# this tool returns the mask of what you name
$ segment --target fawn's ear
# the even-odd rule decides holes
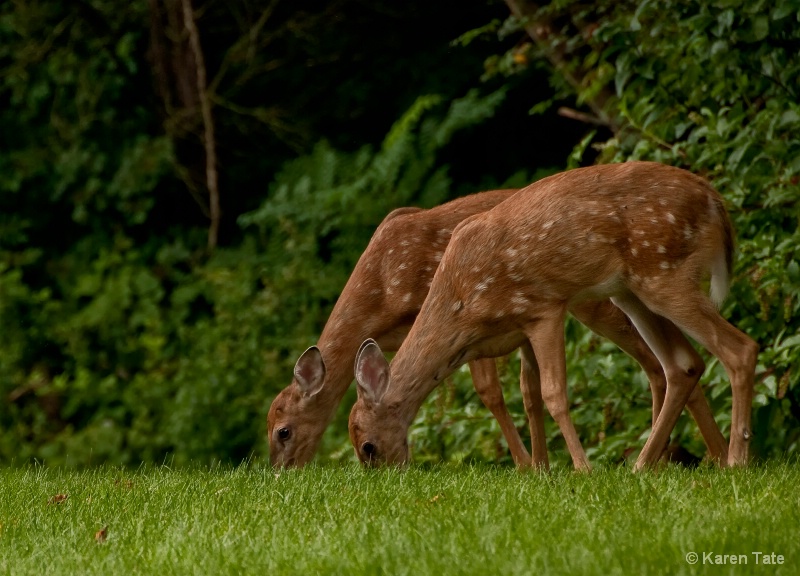
[[[304,396],[308,397],[316,394],[321,390],[324,383],[326,368],[319,349],[315,346],[311,346],[301,355],[296,364],[294,370],[294,375],[297,383]]]
[[[376,405],[380,403],[388,388],[390,368],[379,347],[374,340],[368,339],[361,345],[356,359],[354,371],[357,384],[357,390],[359,398]]]

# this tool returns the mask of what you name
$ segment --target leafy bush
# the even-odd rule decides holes
[[[592,128],[570,158],[570,165],[578,165],[590,144],[599,154],[598,161],[655,160],[687,168],[708,178],[725,197],[739,239],[731,292],[722,310],[723,315],[761,344],[756,380],[753,452],[760,458],[800,449],[800,375],[795,368],[800,361],[800,261],[797,213],[800,199],[800,86],[796,83],[800,73],[800,11],[792,0],[766,5],[762,2],[679,2],[657,0],[639,3],[595,2],[590,5],[569,1],[549,4],[528,17],[552,23],[549,44],[533,50],[541,62],[554,51],[564,58],[565,67],[552,71],[560,97],[592,103],[600,92],[611,95],[606,113],[616,122],[612,138],[603,138]],[[629,360],[576,325],[568,329],[568,364],[573,418],[589,453],[617,460],[643,441],[642,432],[648,427],[649,391]],[[703,382],[717,420],[725,433],[729,430],[731,409],[729,380],[719,363],[707,356],[708,366]],[[697,454],[702,453],[702,443],[693,424],[684,415],[673,438]],[[497,71],[512,75],[519,70],[521,49],[517,47],[505,57],[491,60]],[[582,75],[578,89],[564,81],[563,70]],[[521,22],[512,17],[500,32],[519,30]],[[536,114],[554,105],[555,99],[533,107]]]
[[[794,2],[777,2],[768,9],[761,2],[744,2],[735,9],[725,2],[681,4],[663,1],[645,3],[631,16],[598,28],[595,35],[606,47],[601,65],[612,65],[620,112],[631,129],[604,144],[603,157],[608,160],[653,159],[686,167],[708,178],[726,198],[739,242],[731,294],[723,309],[724,315],[761,344],[754,415],[754,450],[761,456],[800,449],[800,376],[794,368],[800,361],[800,342],[795,335],[800,328],[800,286],[797,215],[800,204],[800,85],[799,31],[800,12]],[[730,410],[727,376],[713,363],[706,386],[722,425],[728,427]],[[663,18],[666,9],[677,17]]]
[[[423,97],[395,124],[379,151],[365,147],[353,153],[340,152],[321,142],[310,154],[287,163],[270,187],[267,202],[240,219],[247,235],[241,245],[217,250],[211,257],[186,246],[203,244],[188,238],[155,238],[141,244],[120,229],[109,246],[97,242],[96,235],[83,238],[53,260],[54,278],[38,290],[25,278],[25,263],[41,257],[41,250],[7,250],[0,254],[0,310],[5,328],[0,335],[0,392],[12,400],[0,406],[0,460],[21,462],[35,457],[52,464],[121,463],[162,460],[170,456],[174,463],[241,460],[264,450],[263,429],[268,400],[287,384],[296,356],[316,338],[331,306],[378,222],[394,207],[410,203],[435,204],[449,196],[448,168],[436,164],[436,154],[456,130],[488,118],[504,96],[501,91],[484,97],[473,92],[443,108],[436,97]],[[339,421],[337,443],[345,443],[347,425]]]

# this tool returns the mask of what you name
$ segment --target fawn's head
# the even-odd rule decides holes
[[[351,411],[349,421],[349,434],[358,458],[365,466],[404,465],[409,459],[409,451],[407,439],[408,424],[397,412],[392,405],[384,401],[390,378],[390,367],[377,344],[371,339],[363,343],[356,359],[355,370],[358,398]]]
[[[270,448],[270,461],[273,466],[302,466],[308,463],[313,457],[320,439],[328,422],[327,413],[324,409],[324,401],[319,393],[324,385],[326,370],[320,351],[316,346],[312,346],[298,359],[294,371],[294,379],[291,385],[281,391],[272,403],[268,414],[267,423]]]

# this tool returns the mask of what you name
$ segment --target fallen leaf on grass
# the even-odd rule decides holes
[[[708,489],[711,487],[711,483],[707,481],[701,480],[693,480],[691,484],[691,488],[694,489]]]
[[[96,542],[99,543],[103,543],[106,541],[107,535],[108,526],[106,526],[96,532],[94,537]]]
[[[48,500],[48,504],[58,504],[63,502],[68,498],[68,494],[57,494],[53,496]]]

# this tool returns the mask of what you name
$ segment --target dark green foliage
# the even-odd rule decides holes
[[[553,2],[542,10],[554,23],[552,42],[565,41],[568,68],[584,74],[578,88],[553,71],[550,85],[530,69],[547,69],[544,47],[533,48],[502,4],[445,5],[347,2],[283,6],[252,31],[271,2],[194,3],[213,92],[224,225],[218,250],[205,250],[202,127],[197,108],[176,96],[164,97],[153,44],[152,3],[38,0],[2,3],[0,21],[0,462],[38,460],[56,464],[216,461],[263,455],[264,414],[272,397],[290,381],[294,360],[315,338],[376,224],[397,205],[429,206],[481,187],[520,186],[548,172],[554,156],[566,166],[643,157],[680,165],[707,176],[727,199],[739,239],[734,282],[723,313],[762,345],[757,383],[755,452],[765,457],[797,449],[800,438],[800,337],[800,262],[798,228],[800,185],[800,7],[791,0],[772,2]],[[573,415],[589,455],[596,461],[619,461],[642,444],[650,422],[649,392],[641,370],[611,345],[570,321],[567,353]],[[457,373],[426,403],[412,431],[417,460],[507,460],[497,425],[478,401],[465,370]],[[554,104],[579,107],[608,91],[620,129],[554,130]],[[730,395],[727,378],[717,362],[710,362],[704,382],[720,426],[729,425]],[[323,444],[324,458],[350,458],[344,405]],[[524,429],[516,358],[501,361],[508,404]],[[697,455],[704,450],[693,423],[683,418],[674,437]],[[508,117],[511,105],[542,114],[542,127],[518,137],[524,118]],[[558,434],[547,422],[553,458],[567,462]]]
[[[800,261],[798,229],[800,209],[800,5],[791,0],[768,4],[761,2],[676,2],[659,0],[640,3],[596,2],[589,5],[570,1],[552,3],[531,18],[544,14],[558,23],[552,44],[566,43],[570,69],[585,72],[583,86],[576,92],[554,73],[562,97],[572,94],[585,103],[605,89],[615,97],[611,114],[621,126],[610,139],[593,129],[576,147],[569,165],[578,165],[591,143],[603,162],[648,159],[685,167],[708,178],[726,198],[739,241],[731,292],[722,310],[725,317],[760,343],[761,353],[756,378],[753,451],[758,458],[797,450],[800,445],[800,342]],[[646,383],[629,360],[577,325],[568,328],[568,359],[573,417],[590,454],[617,459],[641,444],[648,424],[649,398]],[[717,420],[726,433],[730,423],[730,385],[722,366],[708,357],[709,365],[703,382]],[[704,448],[694,425],[684,415],[673,437],[695,454],[701,454]],[[499,70],[507,74],[519,72],[515,60],[506,56]],[[537,112],[553,105],[549,100]]]
[[[36,165],[38,177],[18,169],[19,183],[4,191],[1,199],[13,207],[5,219],[0,255],[0,391],[10,401],[0,404],[0,460],[21,462],[33,458],[56,464],[160,462],[170,454],[174,462],[240,460],[263,449],[264,416],[270,398],[287,383],[296,354],[314,341],[329,310],[376,225],[394,207],[407,204],[433,205],[448,198],[450,185],[446,166],[436,162],[436,154],[459,129],[487,120],[503,100],[503,90],[483,96],[476,91],[447,103],[441,96],[421,96],[395,124],[377,150],[367,145],[354,152],[337,151],[323,140],[308,154],[287,162],[264,191],[269,199],[253,212],[241,216],[243,240],[208,257],[202,250],[202,230],[159,226],[158,187],[167,183],[172,151],[168,139],[134,134],[147,126],[132,122],[132,145],[126,145],[122,125],[115,131],[123,144],[103,152],[102,141],[78,132],[63,146],[81,150],[63,161]],[[31,135],[25,149],[19,142],[3,160],[51,153]],[[111,120],[125,112],[112,97],[95,102]],[[18,190],[29,188],[42,195],[36,203],[53,208],[42,215]],[[42,122],[37,108],[27,117],[6,113],[3,122]],[[68,83],[65,89],[79,99],[82,87]],[[124,203],[140,196],[147,200],[138,207]],[[45,233],[58,222],[59,236]],[[130,81],[123,73],[119,85]],[[65,168],[78,171],[67,177]]]
[[[789,0],[775,3],[746,2],[733,6],[727,2],[681,4],[663,1],[641,4],[635,13],[600,26],[595,35],[604,48],[599,67],[612,65],[620,112],[631,128],[606,144],[602,155],[607,159],[653,159],[684,166],[707,177],[726,197],[739,242],[731,294],[723,309],[724,315],[761,344],[754,417],[756,453],[763,456],[785,450],[796,450],[800,439],[800,374],[794,368],[800,360],[800,342],[795,335],[800,329],[800,278],[798,274],[798,215],[800,211],[800,49],[800,5]],[[722,424],[727,425],[730,412],[727,377],[714,365],[707,386]],[[662,17],[668,11],[676,17]]]

